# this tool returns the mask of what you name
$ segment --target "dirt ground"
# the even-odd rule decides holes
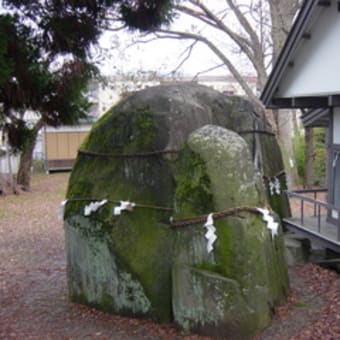
[[[31,192],[0,197],[0,339],[181,339],[210,339],[206,337],[194,336],[186,336],[177,331],[172,325],[159,325],[147,320],[126,318],[102,313],[90,308],[69,302],[67,297],[65,256],[62,222],[58,220],[56,211],[60,202],[64,197],[68,174],[55,174],[51,175],[34,175]],[[304,264],[290,267],[291,292],[285,304],[276,310],[271,326],[256,338],[256,340],[312,339],[333,340],[340,339],[340,277],[335,273],[310,264]]]

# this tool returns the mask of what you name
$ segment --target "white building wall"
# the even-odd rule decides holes
[[[290,61],[294,63],[294,66],[287,69],[286,74],[280,82],[277,96],[284,97],[289,97],[308,96],[324,94],[332,94],[340,92],[340,83],[339,79],[340,71],[340,46],[339,42],[340,32],[340,13],[338,10],[338,1],[333,0],[330,7],[323,7],[310,32],[305,32],[311,34],[311,39],[304,39],[302,45],[298,47],[294,57]]]
[[[12,155],[12,154],[8,157],[7,153],[6,155],[2,156],[0,156],[0,174],[8,174],[11,172],[15,174],[17,173],[19,165],[19,159],[20,161],[19,155]],[[10,172],[10,167],[11,169],[11,171]],[[10,161],[10,165],[9,163]]]

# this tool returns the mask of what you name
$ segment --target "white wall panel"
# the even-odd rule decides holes
[[[283,97],[312,96],[311,95],[340,93],[340,15],[337,2],[333,0],[330,7],[325,7],[315,21],[311,30],[311,39],[303,39],[302,43],[297,50],[293,59],[294,66],[287,68],[286,73],[279,85],[279,89],[278,96]]]

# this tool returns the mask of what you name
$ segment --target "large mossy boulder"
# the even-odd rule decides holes
[[[196,251],[196,238],[201,236],[202,228],[194,225],[182,230],[174,231],[169,221],[175,218],[184,218],[241,205],[263,206],[271,197],[264,189],[263,177],[269,179],[282,170],[282,160],[274,137],[269,134],[253,132],[267,129],[250,104],[242,98],[225,96],[207,87],[193,84],[182,84],[153,87],[139,92],[127,98],[111,109],[96,123],[81,149],[74,166],[69,183],[65,213],[65,230],[68,286],[71,299],[114,313],[123,315],[147,317],[162,322],[176,321],[179,326],[185,329],[206,332],[211,327],[218,330],[222,324],[233,329],[227,316],[214,317],[211,321],[203,324],[201,318],[182,316],[181,293],[179,287],[199,281],[204,292],[210,284],[218,290],[230,289],[230,294],[239,302],[240,322],[246,320],[249,330],[244,334],[250,334],[267,323],[269,315],[262,298],[271,306],[281,299],[287,284],[284,265],[280,259],[281,244],[280,237],[272,242],[259,216],[244,214],[239,217],[230,217],[215,221],[219,235],[216,248],[222,262],[213,262],[210,255],[206,260],[206,251],[201,240],[200,262],[190,257],[183,263],[183,242]],[[208,162],[202,152],[195,149],[188,138],[192,132],[210,123],[234,131],[233,135],[242,145],[237,157],[244,159],[237,167],[230,167],[229,161]],[[251,276],[258,288],[252,298],[247,291],[250,285],[249,263],[244,263],[245,259],[251,263],[258,256],[260,270]],[[282,195],[276,195],[274,208],[281,215],[289,214],[287,199]],[[137,203],[132,212],[126,211],[115,217],[113,210],[121,200]],[[104,199],[108,200],[96,211],[85,215],[85,206]],[[224,300],[218,305],[227,310],[229,302]],[[273,254],[272,244],[276,244],[278,254]],[[253,310],[264,315],[251,317]],[[277,274],[279,283],[274,285],[273,277]],[[213,280],[204,280],[206,271]],[[217,180],[217,174],[221,172],[226,176]],[[246,267],[239,269],[242,262]],[[217,146],[218,154],[223,152]],[[267,259],[273,255],[273,262]],[[242,254],[243,246],[247,250]],[[254,241],[254,248],[249,246]]]
[[[135,93],[110,109],[95,125],[84,147],[93,151],[116,153],[131,153],[135,151],[142,151],[179,150],[185,142],[191,132],[207,124],[212,124],[224,127],[241,135],[248,144],[255,167],[261,174],[265,183],[267,198],[273,210],[283,217],[290,216],[290,206],[283,190],[287,189],[283,162],[279,146],[265,119],[258,114],[251,103],[242,97],[224,95],[208,87],[192,83],[182,83],[152,87]],[[270,184],[279,181],[280,191],[270,190]],[[141,172],[139,178],[141,182],[150,181],[150,177]],[[153,165],[152,169],[156,174],[159,169]],[[135,168],[132,163],[137,163],[131,159],[131,169]]]
[[[209,335],[242,339],[252,338],[257,332],[267,326],[270,321],[272,308],[283,300],[288,288],[288,279],[284,255],[284,247],[282,231],[273,236],[261,214],[254,212],[242,212],[234,216],[218,218],[215,222],[217,239],[212,252],[208,253],[202,224],[179,228],[176,232],[174,257],[172,273],[173,291],[173,307],[175,322],[183,329]],[[261,207],[266,204],[263,183],[254,170],[248,146],[242,137],[231,131],[214,125],[207,125],[192,133],[180,156],[177,169],[175,198],[176,208],[175,218],[199,216],[211,212],[218,212],[242,206],[251,207]]]

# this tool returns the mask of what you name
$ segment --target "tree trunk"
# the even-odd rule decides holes
[[[7,180],[9,184],[11,190],[13,194],[16,194],[16,186],[13,173],[11,155],[11,149],[9,145],[8,141],[7,139],[5,143],[7,155],[8,172],[8,176]]]
[[[293,124],[294,136],[299,132],[299,128],[298,117],[297,110],[292,110],[292,122]]]
[[[271,34],[273,45],[273,57],[272,64],[276,61],[283,45],[291,28],[293,20],[301,4],[301,0],[291,0],[287,1],[277,0],[269,0],[268,3],[270,7],[271,23]]]
[[[36,138],[30,137],[24,144],[20,159],[19,167],[17,177],[17,184],[22,187],[22,189],[26,190],[30,190],[31,170],[33,156],[33,152]]]
[[[304,175],[304,188],[311,188],[313,185],[313,160],[314,156],[313,143],[313,128],[306,128],[305,131],[305,154]]]
[[[298,175],[293,145],[292,141],[294,136],[293,116],[291,110],[285,110],[281,109],[279,110],[272,110],[272,117],[271,121],[274,124],[273,129],[276,135],[276,137],[281,149],[286,175],[287,181],[287,185],[289,189],[293,188],[297,185],[298,181]]]
[[[22,187],[23,190],[30,190],[31,174],[31,170],[33,157],[33,153],[36,142],[37,136],[39,131],[43,125],[42,121],[40,119],[30,132],[29,136],[26,139],[24,143],[20,158],[19,167],[17,177],[17,184]]]

